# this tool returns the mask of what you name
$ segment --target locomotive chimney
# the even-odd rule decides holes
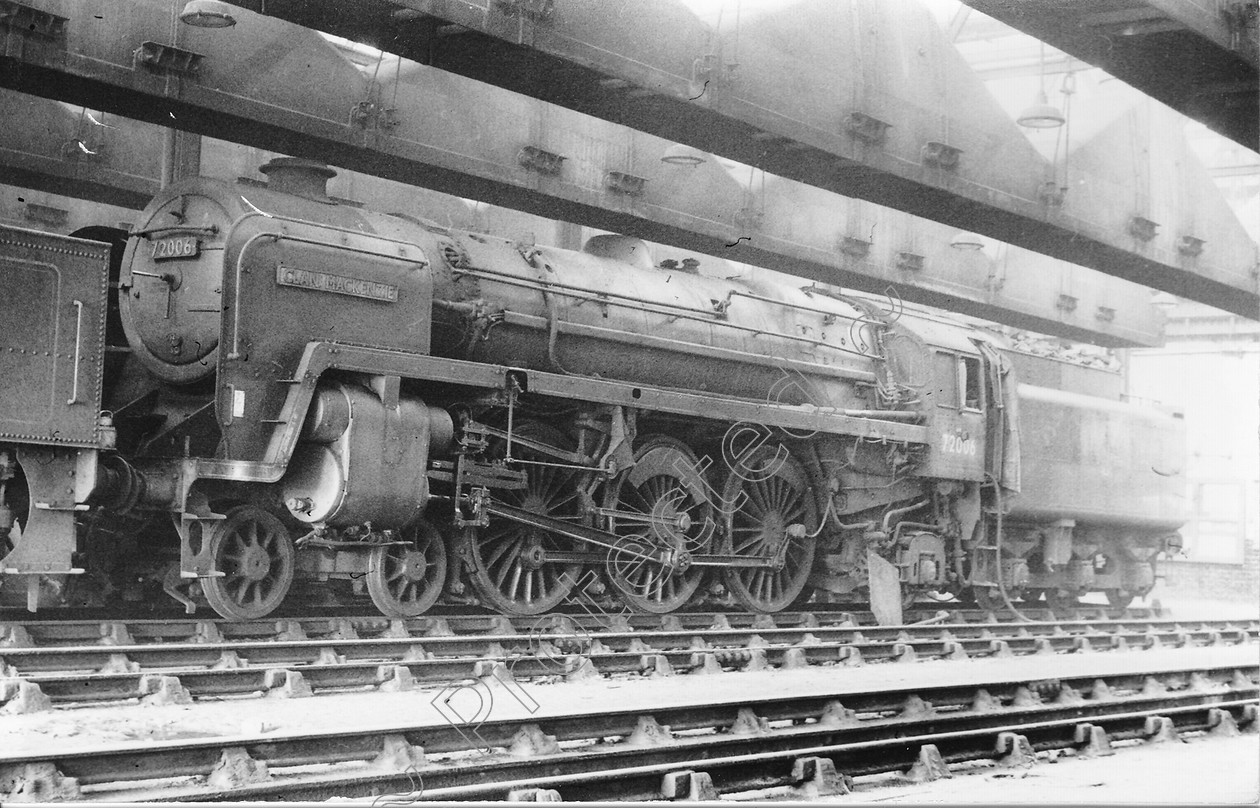
[[[267,187],[278,192],[294,195],[325,203],[333,202],[327,195],[327,181],[336,175],[336,171],[321,162],[302,158],[280,157],[271,160],[258,169],[267,176]]]

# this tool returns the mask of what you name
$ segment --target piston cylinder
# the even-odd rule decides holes
[[[427,462],[435,432],[440,442],[448,441],[453,429],[448,413],[414,398],[400,397],[396,407],[390,407],[368,389],[344,382],[322,385],[314,397],[298,444],[281,484],[284,503],[294,518],[307,523],[336,528],[370,523],[378,529],[401,528],[422,510],[428,501]]]

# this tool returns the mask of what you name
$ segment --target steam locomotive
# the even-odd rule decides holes
[[[0,597],[28,606],[152,599],[160,588],[192,610],[204,602],[232,621],[261,618],[279,607],[292,590],[369,598],[386,616],[418,616],[438,601],[483,605],[513,615],[541,614],[577,597],[618,600],[635,610],[664,613],[702,600],[771,613],[816,597],[862,597],[896,606],[924,594],[972,599],[987,607],[1043,598],[1055,605],[1095,590],[1121,605],[1151,589],[1155,554],[1179,541],[1184,430],[1177,414],[1124,402],[1117,374],[1016,351],[1002,336],[926,310],[778,282],[704,277],[690,261],[653,263],[643,242],[620,235],[594,236],[577,252],[441,228],[410,215],[378,213],[327,195],[328,166],[282,157],[262,167],[268,182],[197,179],[175,184],[152,200],[111,260],[108,245],[10,228],[0,229],[0,541]]]

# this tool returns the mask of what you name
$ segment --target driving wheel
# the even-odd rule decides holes
[[[689,566],[692,554],[709,553],[716,530],[714,511],[694,453],[682,442],[666,436],[652,436],[644,440],[635,453],[635,465],[610,487],[608,507],[616,513],[608,518],[608,531],[621,537],[607,556],[606,572],[625,603],[642,612],[667,613],[687,604],[700,585],[705,569]]]
[[[807,583],[815,557],[816,543],[814,535],[818,528],[817,511],[804,467],[781,446],[761,446],[737,464],[727,477],[722,500],[732,510],[728,517],[721,553],[773,562],[767,567],[725,567],[723,573],[727,586],[740,603],[757,612],[777,612],[808,597]]]
[[[224,575],[201,579],[201,586],[206,599],[215,611],[228,620],[241,621],[260,619],[275,610],[287,595],[295,577],[295,551],[291,536],[279,518],[255,505],[242,505],[230,510],[223,521],[219,522],[211,534],[209,549],[216,570]]]
[[[571,539],[493,515],[487,528],[465,530],[465,540],[471,566],[471,583],[484,603],[505,613],[517,615],[537,615],[552,609],[563,601],[578,581],[582,571],[581,563],[562,563],[548,560],[548,553],[574,550]],[[535,462],[560,464],[557,459],[522,445],[513,445],[513,457],[528,462],[518,465],[526,472],[527,484],[524,489],[495,491],[493,495],[503,503],[528,512],[583,525],[588,524],[589,518],[582,505],[582,492],[591,472],[557,465],[531,465]],[[571,452],[574,447],[572,441],[553,426],[526,420],[516,426],[514,434]],[[503,456],[506,445],[500,440],[491,451]]]

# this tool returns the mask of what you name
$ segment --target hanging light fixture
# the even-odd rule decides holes
[[[681,143],[676,143],[666,148],[661,157],[661,162],[673,165],[692,167],[699,165],[707,161],[705,154],[697,149]]]
[[[1017,119],[1019,125],[1029,128],[1042,129],[1056,128],[1065,124],[1065,118],[1059,109],[1049,104],[1045,90],[1040,90],[1036,102],[1022,111]]]
[[[984,249],[986,245],[982,237],[977,234],[969,232],[960,232],[951,239],[950,246],[961,251],[979,251]]]
[[[212,28],[226,28],[236,25],[236,20],[228,4],[219,0],[189,0],[179,15],[181,21],[193,27]]]
[[[1048,99],[1045,89],[1045,64],[1044,43],[1040,43],[1039,65],[1040,69],[1040,83],[1039,90],[1034,103],[1022,111],[1015,121],[1020,125],[1028,128],[1041,129],[1056,128],[1063,125],[1066,119],[1061,111],[1048,103]]]

